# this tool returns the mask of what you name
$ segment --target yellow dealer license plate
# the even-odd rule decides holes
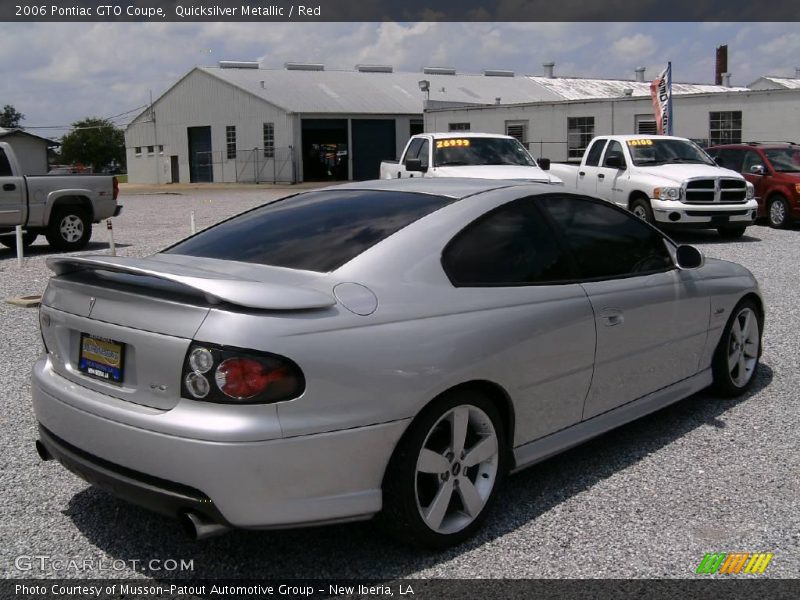
[[[125,344],[104,338],[96,337],[83,333],[81,335],[79,362],[78,367],[80,371],[90,376],[106,381],[119,384],[123,382],[124,358]]]

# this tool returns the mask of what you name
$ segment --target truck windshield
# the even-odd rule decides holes
[[[634,164],[640,166],[689,163],[715,165],[714,161],[698,146],[689,140],[648,138],[630,139],[627,142]]]
[[[792,148],[782,148],[778,149],[767,149],[764,151],[774,170],[778,172],[800,172],[800,149]]]
[[[495,138],[471,137],[435,139],[434,166],[440,167],[445,166],[505,165],[528,166],[536,166],[535,162],[524,147],[518,140],[511,138]]]

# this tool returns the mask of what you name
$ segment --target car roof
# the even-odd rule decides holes
[[[468,178],[436,178],[414,177],[362,181],[327,187],[316,191],[355,190],[368,191],[398,191],[430,194],[452,198],[459,199],[489,191],[523,185],[530,185],[531,182],[507,180]]]
[[[772,148],[796,148],[800,149],[800,145],[790,142],[782,142],[776,141],[774,142],[745,142],[734,144],[720,144],[709,147],[709,149],[748,149],[759,148],[763,149]]]
[[[436,139],[465,138],[494,138],[515,139],[510,136],[502,134],[477,132],[461,131],[452,131],[450,132],[435,132],[420,134],[416,135],[420,137],[425,136],[430,136]]]
[[[626,140],[649,139],[659,139],[685,140],[687,139],[677,136],[662,135],[634,134],[627,134],[623,135],[615,134],[605,134],[596,136],[597,138],[612,139]]]

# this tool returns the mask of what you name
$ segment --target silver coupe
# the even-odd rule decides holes
[[[738,264],[705,258],[693,246],[677,245],[643,220],[606,202],[537,184],[491,180],[408,179],[356,183],[297,194],[238,215],[145,259],[98,256],[49,258],[53,275],[42,298],[40,322],[45,351],[33,368],[32,395],[39,426],[38,453],[45,460],[54,458],[91,483],[138,504],[176,517],[196,539],[229,529],[292,527],[372,518],[406,541],[435,548],[457,543],[474,533],[488,514],[504,476],[710,386],[722,395],[740,395],[752,384],[761,351],[764,307],[754,275]]]

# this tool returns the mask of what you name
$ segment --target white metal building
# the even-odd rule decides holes
[[[461,74],[449,67],[427,67],[417,73],[395,72],[387,65],[359,65],[353,70],[326,70],[322,64],[287,63],[285,69],[260,69],[258,63],[223,61],[216,67],[198,67],[188,72],[125,129],[129,181],[137,183],[201,182],[254,182],[362,179],[377,177],[381,160],[397,158],[410,135],[423,131],[471,130],[508,133],[538,147],[533,153],[560,160],[578,156],[592,134],[650,132],[654,126],[648,83],[641,67],[633,81],[554,77],[552,63],[545,64],[545,76],[522,76],[506,70],[487,70],[480,74]],[[738,87],[674,83],[676,134],[704,141],[723,135],[745,139],[784,138],[799,125],[797,91],[771,83],[773,89],[758,91]]]
[[[41,137],[18,128],[10,129],[0,128],[0,141],[9,143],[13,149],[24,175],[43,175],[48,173],[48,148],[59,146],[58,142]]]

